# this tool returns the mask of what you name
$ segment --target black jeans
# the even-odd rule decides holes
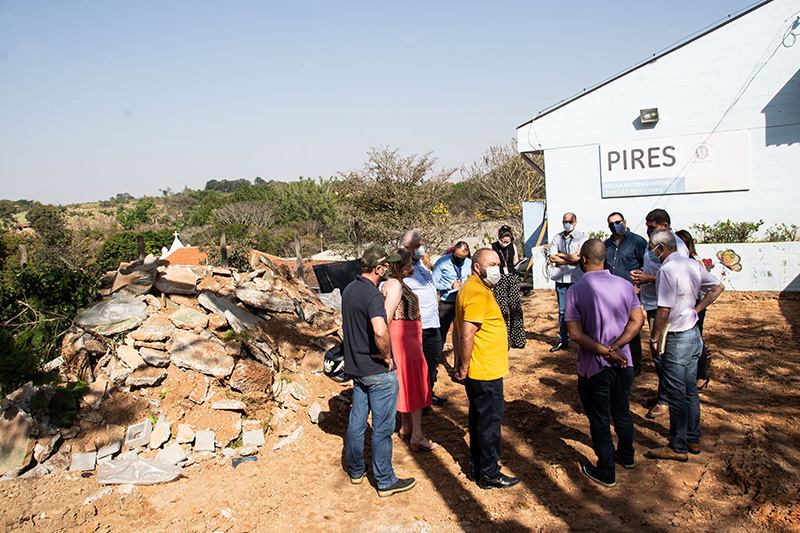
[[[484,381],[466,378],[464,382],[469,402],[468,422],[470,441],[470,462],[475,476],[482,475],[489,477],[496,477],[500,471],[499,462],[501,447],[501,427],[504,411],[503,379]]]
[[[634,463],[634,429],[632,416],[629,407],[629,396],[633,378],[633,368],[606,367],[604,370],[588,378],[579,375],[578,382],[579,395],[589,422],[593,448],[598,458],[597,467],[600,478],[607,482],[615,482],[615,450],[610,428],[612,419],[618,440],[617,454],[622,462],[629,464]]]
[[[631,353],[634,371],[640,371],[642,364],[642,351],[641,338],[638,333],[628,344]]]
[[[422,330],[422,343],[423,353],[428,367],[429,381],[430,387],[432,392],[437,378],[437,369],[442,353],[442,345],[440,332],[439,328],[427,328]]]
[[[445,300],[439,302],[439,311],[440,329],[441,341],[442,347],[445,343],[447,334],[449,331],[455,316],[455,301],[443,301]]]

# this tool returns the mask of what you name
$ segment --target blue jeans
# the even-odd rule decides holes
[[[633,368],[608,367],[588,378],[578,376],[578,392],[589,422],[593,448],[598,459],[597,466],[598,473],[602,480],[610,483],[615,481],[615,449],[610,427],[612,419],[618,440],[616,454],[624,464],[634,464],[634,427],[633,420],[629,407],[629,395],[634,376]]]
[[[573,283],[566,283],[556,282],[556,289],[558,305],[559,327],[559,342],[566,344],[569,342],[569,337],[566,322],[564,318],[565,314],[566,294],[569,287],[573,285]]]
[[[702,352],[703,344],[699,329],[696,326],[686,332],[668,333],[665,350],[661,357],[662,371],[670,417],[669,444],[677,453],[688,453],[687,442],[699,443],[701,435],[700,428],[700,405],[696,382],[698,360]]]
[[[392,435],[394,431],[398,389],[398,381],[394,371],[362,377],[353,377],[353,399],[346,436],[345,451],[351,478],[361,477],[366,469],[363,456],[364,442],[368,416],[372,411],[372,436],[371,440],[373,472],[379,489],[386,489],[398,481],[392,466]]]
[[[668,405],[667,394],[664,382],[663,373],[663,354],[653,354],[651,353],[658,378],[657,395],[658,396],[657,403],[659,405]],[[650,336],[652,339],[652,329],[655,321],[656,309],[646,311],[648,322],[648,326],[650,330]]]

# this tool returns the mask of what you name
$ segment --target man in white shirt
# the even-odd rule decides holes
[[[643,309],[647,312],[649,328],[653,332],[653,322],[656,313],[657,303],[655,279],[661,267],[660,263],[653,261],[653,256],[649,253],[644,256],[644,265],[642,270],[635,270],[631,272],[631,281],[635,284],[640,286],[640,297]],[[671,220],[669,215],[665,210],[658,208],[648,213],[646,217],[646,224],[648,237],[656,231],[667,230],[674,236],[677,243],[677,254],[689,259],[689,252],[684,242],[671,230]],[[649,410],[646,417],[653,419],[669,413],[666,393],[661,374],[661,363],[660,358],[656,353],[651,353],[659,380],[658,387],[658,396],[656,405]]]
[[[562,218],[563,231],[555,235],[551,241],[549,258],[553,266],[550,276],[551,281],[555,281],[558,304],[559,328],[558,342],[551,348],[550,352],[568,349],[569,336],[566,322],[564,318],[566,302],[566,293],[570,286],[581,279],[582,273],[579,267],[580,257],[579,253],[582,246],[587,239],[583,233],[575,230],[577,219],[574,213],[568,212]]]
[[[441,405],[447,402],[447,398],[433,395],[433,388],[436,381],[437,369],[442,353],[442,341],[440,331],[439,306],[438,296],[432,273],[421,260],[425,254],[424,241],[417,231],[406,231],[401,238],[400,245],[412,253],[413,275],[402,281],[418,296],[420,309],[422,332],[422,343],[423,351],[428,367],[430,388],[431,387],[433,405]]]
[[[701,450],[700,437],[700,403],[696,384],[697,364],[703,345],[701,334],[697,326],[698,314],[717,299],[724,289],[723,285],[696,260],[680,256],[677,252],[677,240],[670,230],[659,230],[651,234],[648,247],[655,262],[660,263],[661,267],[656,277],[657,309],[650,339],[650,351],[660,356],[662,381],[665,386],[670,418],[669,441],[668,446],[649,451],[649,457],[676,460],[684,462],[688,460],[688,453],[699,454]],[[695,299],[701,290],[707,293],[698,304]]]

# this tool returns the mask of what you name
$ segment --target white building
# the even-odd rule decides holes
[[[800,41],[800,3],[796,0],[767,0],[747,9],[604,82],[543,111],[517,129],[518,151],[523,155],[543,151],[550,236],[560,230],[562,213],[569,211],[576,213],[580,231],[608,231],[606,217],[610,212],[621,211],[633,231],[645,235],[644,216],[656,206],[670,212],[673,229],[688,229],[695,223],[712,224],[720,220],[765,222],[762,230],[776,223],[798,223],[796,212],[800,198]]]

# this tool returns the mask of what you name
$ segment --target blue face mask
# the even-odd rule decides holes
[[[652,250],[648,249],[648,254],[651,261],[656,264],[660,264],[661,263],[661,259],[660,257],[655,255],[654,250]]]
[[[620,235],[624,232],[625,228],[624,224],[621,222],[616,222],[618,223],[613,223],[609,225],[610,231],[611,229],[612,234],[616,235]]]

